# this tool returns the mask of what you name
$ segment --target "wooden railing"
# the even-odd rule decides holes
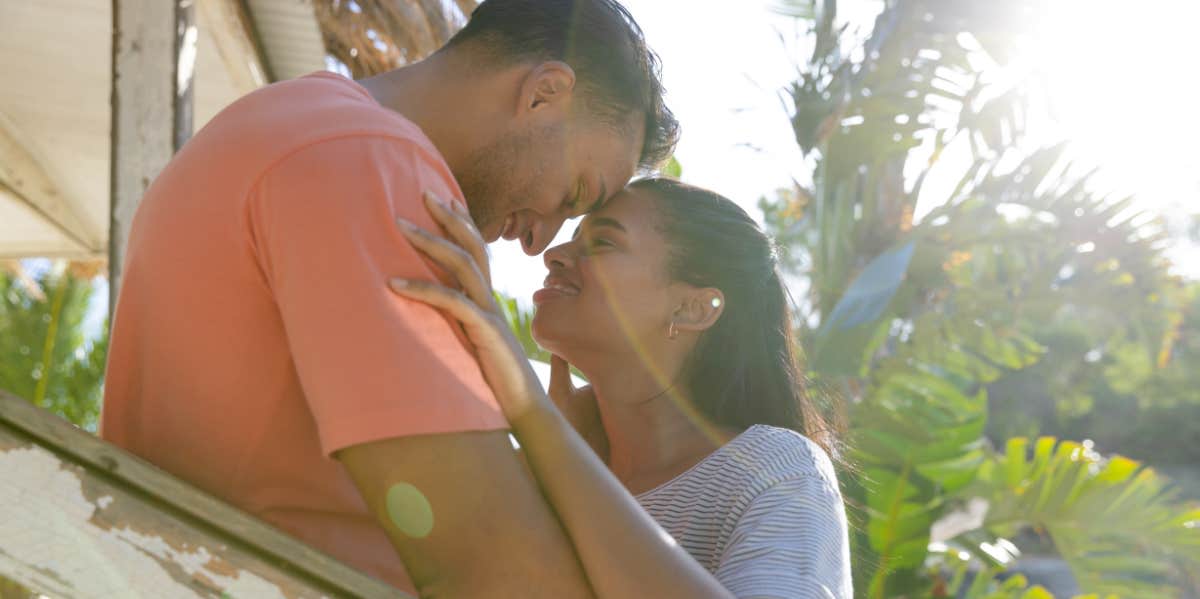
[[[248,598],[339,597],[406,597],[402,592],[347,566],[83,430],[16,397],[0,392],[0,576],[38,593],[54,597],[244,597]]]

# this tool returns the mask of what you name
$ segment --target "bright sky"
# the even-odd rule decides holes
[[[1200,160],[1194,145],[1200,141],[1200,91],[1195,73],[1200,41],[1193,28],[1200,19],[1200,3],[1189,0],[1148,0],[1135,4],[1105,0],[1052,0],[1053,6],[1026,54],[1046,72],[1046,89],[1056,105],[1054,120],[1037,125],[1047,143],[1062,138],[1073,140],[1075,156],[1105,168],[1099,183],[1116,190],[1138,194],[1141,207],[1177,215],[1200,212]],[[684,180],[722,192],[758,218],[757,199],[796,179],[808,181],[778,91],[795,77],[795,64],[807,56],[795,47],[803,32],[791,20],[770,12],[771,0],[622,0],[643,28],[649,42],[662,59],[669,103],[684,127],[677,155],[684,168]],[[502,241],[492,246],[496,287],[526,304],[546,273],[539,258],[526,257],[515,243]],[[844,15],[857,24],[870,26],[879,2],[842,2]],[[1200,253],[1193,248],[1173,252],[1180,271],[1200,277]],[[561,236],[568,236],[573,225],[568,223]]]

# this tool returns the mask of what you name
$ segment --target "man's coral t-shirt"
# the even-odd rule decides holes
[[[450,201],[463,202],[461,192],[439,152],[415,124],[378,104],[360,85],[333,73],[319,73],[266,87],[244,97],[219,114],[180,151],[149,188],[139,208],[131,232],[111,338],[101,429],[103,437],[348,563],[395,584],[409,586],[400,561],[343,468],[331,455],[348,446],[403,436],[504,428],[508,427],[458,327],[432,308],[394,295],[386,285],[390,277],[431,279],[440,276],[397,230],[397,216],[437,232],[420,196],[427,189]]]

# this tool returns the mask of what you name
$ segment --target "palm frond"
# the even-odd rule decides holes
[[[1070,565],[1082,589],[1092,592],[1131,598],[1165,597],[1172,593],[1184,572],[1200,571],[1200,506],[1181,504],[1170,486],[1153,470],[1133,460],[1119,456],[1103,458],[1088,445],[1046,437],[1033,442],[1020,437],[1009,440],[1004,454],[988,460],[981,468],[973,492],[990,503],[984,526],[997,534],[1012,534],[1019,527],[1034,527],[1049,534],[1060,554]]]
[[[439,0],[315,0],[314,8],[325,42],[327,52],[347,67],[354,78],[363,78],[420,60],[444,44],[464,23],[476,4],[475,0],[457,0],[452,7]]]

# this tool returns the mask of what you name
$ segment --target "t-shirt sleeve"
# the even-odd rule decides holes
[[[834,486],[816,474],[778,482],[755,497],[739,520],[714,573],[722,585],[740,599],[803,599],[813,598],[852,599],[847,523],[840,494]]]
[[[393,277],[451,281],[427,261],[400,233],[395,220],[401,216],[432,232],[440,232],[420,197],[428,189],[448,201],[463,201],[444,163],[412,140],[379,136],[353,136],[319,142],[293,152],[269,168],[254,187],[249,201],[248,222],[257,258],[280,314],[297,374],[327,455],[350,446],[402,436],[508,428],[460,327],[436,309],[392,293],[386,283]]]

